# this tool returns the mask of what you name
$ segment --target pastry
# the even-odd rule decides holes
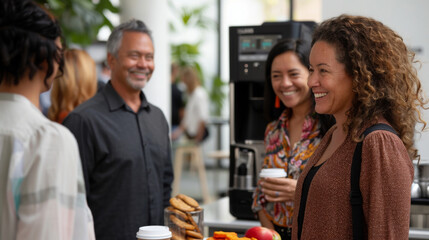
[[[180,228],[183,228],[189,230],[193,230],[196,228],[193,225],[188,223],[181,220],[175,216],[174,215],[170,215],[170,220]]]
[[[178,198],[174,197],[175,198],[171,198],[169,202],[170,202],[171,206],[173,206],[175,208],[185,212],[190,212],[195,210],[194,207],[191,206],[186,203],[182,200]]]
[[[199,239],[203,239],[204,238],[202,234],[198,232],[189,230],[186,230],[186,232],[187,236]]]
[[[198,202],[194,199],[190,197],[183,194],[178,194],[176,197],[182,200],[187,204],[191,206],[191,207],[198,208],[199,206]]]

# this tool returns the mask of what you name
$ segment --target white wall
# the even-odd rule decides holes
[[[150,80],[143,90],[149,102],[161,108],[167,119],[170,123],[171,101],[170,72],[170,53],[168,27],[168,22],[166,16],[168,9],[167,0],[158,0],[154,1],[150,0],[121,0],[120,3],[121,10],[120,23],[125,22],[131,18],[135,18],[143,21],[152,32],[152,36],[155,50],[155,70]]]
[[[264,9],[263,3],[258,0],[223,0],[222,3],[221,15],[222,17],[221,27],[222,35],[221,43],[222,49],[222,59],[221,63],[222,67],[221,78],[229,82],[229,70],[230,66],[229,59],[229,27],[234,26],[261,25],[265,19],[263,8]],[[229,111],[229,107],[225,110]],[[241,10],[245,8],[244,12]]]
[[[407,1],[401,0],[361,0],[357,1],[345,0],[322,0],[322,19],[327,19],[344,13],[348,14],[368,16],[380,21],[394,30],[403,37],[406,44],[413,49],[421,49],[421,52],[416,54],[416,58],[421,61],[422,66],[418,73],[426,93],[429,97],[429,16],[428,12],[429,8],[429,0],[411,0]],[[421,136],[416,135],[416,144],[423,159],[429,160],[429,131],[424,131]],[[429,110],[424,111],[425,116],[425,120],[429,122]]]

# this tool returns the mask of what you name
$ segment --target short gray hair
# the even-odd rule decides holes
[[[115,28],[114,29],[108,39],[107,44],[107,52],[111,54],[116,57],[118,56],[118,51],[122,42],[123,32],[139,32],[147,34],[153,42],[153,40],[151,34],[151,32],[145,24],[145,23],[139,20],[135,19],[132,19],[128,21],[121,24]]]

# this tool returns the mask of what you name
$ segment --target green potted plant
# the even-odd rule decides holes
[[[115,13],[119,13],[119,8],[113,6],[110,0],[98,0],[96,4],[90,0],[36,0],[36,2],[43,5],[52,12],[59,22],[62,28],[65,39],[67,44],[74,43],[83,46],[91,44],[96,41],[98,32],[103,26],[107,26],[111,29],[114,27],[110,21],[105,15],[106,10]]]
[[[179,32],[183,29],[196,29],[200,31],[204,31],[216,29],[217,23],[213,20],[205,16],[205,12],[208,6],[206,5],[200,6],[193,8],[186,7],[178,8],[170,1],[168,1],[170,8],[177,20],[169,22],[170,30],[173,34],[173,35]],[[206,77],[199,61],[201,56],[200,47],[203,43],[203,39],[196,39],[195,42],[191,42],[171,43],[171,53],[172,61],[176,63],[181,67],[190,66],[194,67],[199,73],[202,84],[205,88],[205,81]],[[215,116],[220,116],[222,111],[223,104],[226,94],[222,88],[227,84],[220,79],[219,73],[213,77],[211,90],[209,94],[212,105],[213,103],[212,114]]]

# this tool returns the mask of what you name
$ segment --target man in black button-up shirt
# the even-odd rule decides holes
[[[111,79],[101,92],[78,107],[64,120],[63,124],[70,129],[78,141],[84,174],[88,204],[93,213],[96,236],[97,240],[110,239],[135,239],[139,226],[152,225],[163,225],[163,210],[168,204],[171,193],[171,185],[173,178],[168,124],[161,110],[148,102],[141,90],[149,80],[154,69],[154,50],[150,32],[140,20],[132,20],[117,27],[112,33],[107,43],[108,62],[112,72]]]

